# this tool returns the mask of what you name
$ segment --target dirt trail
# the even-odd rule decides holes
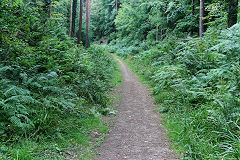
[[[120,65],[121,70],[123,75],[122,96],[118,110],[118,115],[115,124],[110,133],[106,139],[103,143],[100,148],[97,149],[100,154],[95,158],[98,160],[177,160],[176,155],[173,151],[169,149],[169,143],[165,131],[160,123],[160,119],[158,113],[154,110],[156,110],[156,106],[154,105],[148,89],[142,84],[139,81],[136,75],[132,73],[130,69],[123,62],[116,58]]]

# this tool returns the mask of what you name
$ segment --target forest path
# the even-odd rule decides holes
[[[118,115],[115,124],[112,129],[110,133],[101,146],[97,149],[100,154],[95,158],[98,160],[173,160],[177,159],[175,153],[168,147],[170,146],[165,131],[160,123],[159,115],[156,111],[156,107],[153,103],[149,90],[139,81],[137,76],[127,67],[128,66],[116,57],[114,58],[119,62],[120,66],[123,76],[123,82],[121,94],[121,99],[120,104],[118,108]]]

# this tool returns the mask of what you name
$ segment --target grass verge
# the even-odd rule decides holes
[[[69,118],[62,121],[62,125],[65,125],[65,133],[59,135],[59,139],[47,139],[43,137],[25,139],[25,138],[18,142],[10,145],[6,145],[2,144],[1,147],[1,152],[0,159],[7,160],[11,159],[14,160],[30,160],[34,159],[39,160],[65,159],[73,158],[86,159],[90,159],[94,157],[93,142],[97,142],[100,138],[101,139],[103,134],[108,132],[107,126],[101,122],[101,116],[92,114],[82,118],[74,117]],[[97,133],[97,135],[92,135],[93,132]]]
[[[181,103],[177,97],[178,96],[175,91],[170,88],[166,88],[161,90],[160,92],[156,92],[156,88],[159,82],[154,82],[152,75],[147,72],[149,72],[148,67],[143,65],[136,60],[132,59],[130,57],[124,60],[134,72],[136,72],[142,82],[152,89],[155,103],[159,105],[159,112],[164,121],[162,122],[165,127],[172,143],[172,147],[179,155],[184,160],[197,160],[195,159],[203,160],[207,159],[212,160],[220,159],[225,160],[235,160],[239,159],[240,155],[239,138],[237,129],[235,130],[229,130],[228,126],[224,118],[220,114],[216,114],[217,112],[213,110],[213,108],[207,104],[202,105],[197,107],[191,106],[187,103]],[[220,129],[217,127],[220,126]]]
[[[101,144],[109,131],[109,126],[108,122],[101,120],[105,117],[97,112],[94,106],[90,106],[89,104],[84,104],[80,110],[85,110],[86,114],[81,114],[81,117],[77,116],[67,117],[66,119],[62,119],[59,128],[64,128],[64,132],[59,133],[58,137],[53,139],[52,140],[51,135],[42,137],[39,135],[26,138],[21,138],[21,140],[14,143],[8,142],[0,142],[0,160],[48,160],[75,159],[90,160],[95,158],[96,154],[95,148]],[[115,70],[112,82],[111,81],[112,87],[115,87],[121,85],[122,81],[121,71],[120,70],[119,65],[115,60]],[[109,106],[113,103],[112,95],[109,93]],[[115,112],[111,109],[106,108],[108,115]],[[119,100],[119,97],[115,98]]]
[[[114,77],[112,84],[115,88],[115,86],[120,86],[122,83],[122,73],[120,69],[120,65],[114,58],[114,61],[116,65],[114,66],[116,66],[116,70],[115,70],[114,74],[113,78]]]
[[[161,118],[164,126],[167,132],[167,134],[171,142],[171,148],[177,152],[180,158],[181,157],[183,156],[181,155],[184,151],[184,149],[177,143],[176,142],[178,141],[177,137],[179,137],[175,134],[177,134],[182,130],[181,125],[180,127],[178,123],[177,125],[177,119],[171,119],[170,115],[168,113],[164,113],[165,108],[161,105],[161,100],[164,99],[164,94],[160,94],[154,95],[152,92],[152,95],[154,99],[154,103],[159,105],[158,106],[157,110],[159,111],[159,115],[161,112]],[[152,90],[152,82],[148,80],[147,76],[145,74],[141,73],[141,69],[139,68],[138,64],[134,63],[128,56],[128,58],[124,58],[117,56],[120,59],[125,62],[130,69],[137,75],[140,81],[150,89]],[[165,95],[168,96],[170,95]]]

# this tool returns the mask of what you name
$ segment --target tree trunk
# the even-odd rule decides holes
[[[159,36],[158,38],[159,34],[159,28],[160,27],[156,26],[156,41],[159,41]]]
[[[192,15],[195,15],[195,7],[194,0],[192,0]],[[192,27],[191,30],[190,34],[191,34],[192,36],[194,31]]]
[[[90,19],[90,10],[91,6],[89,5],[91,5],[91,1],[89,0],[87,0],[86,3],[86,48],[90,47],[89,46],[89,33]]]
[[[169,12],[165,12],[166,18],[166,31],[165,35],[167,35],[165,37],[169,36],[168,35],[168,16]],[[169,2],[167,0],[166,5],[166,10],[168,8]]]
[[[200,14],[199,29],[199,35],[201,39],[203,37],[204,27],[203,23],[204,13],[204,0],[200,0]]]
[[[72,35],[73,37],[75,33],[76,23],[76,14],[77,10],[76,12],[77,6],[77,1],[79,0],[73,0],[73,4],[72,15]]]
[[[76,15],[77,1],[78,0],[71,0],[71,4],[70,15],[70,23],[69,36],[72,37],[74,36],[75,31],[75,27]]]
[[[51,16],[51,9],[52,3],[50,1],[48,8],[48,18],[52,17]]]
[[[163,39],[163,30],[161,26],[161,34],[160,32],[161,38],[161,42]]]
[[[81,40],[82,34],[81,36],[82,30],[82,23],[83,9],[83,2],[82,1],[84,0],[80,0],[80,12],[79,25],[78,38],[78,44],[82,43],[81,42]]]
[[[70,37],[74,36],[72,34],[72,20],[73,14],[72,16],[73,11],[72,13],[73,9],[73,0],[71,0],[71,4],[70,15],[70,22],[69,35]]]
[[[195,5],[194,0],[192,0],[192,15],[195,15]]]
[[[233,25],[237,23],[238,15],[238,0],[228,0],[228,9],[229,7],[228,14],[228,28],[232,27]]]
[[[116,9],[118,12],[118,0],[116,0]]]

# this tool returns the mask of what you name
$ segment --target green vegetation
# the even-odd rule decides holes
[[[48,1],[38,1],[4,0],[0,2],[0,61],[0,159],[14,159],[18,160],[41,159],[62,159],[75,156],[87,159],[94,156],[93,147],[104,138],[103,133],[109,132],[106,125],[101,122],[102,114],[108,114],[108,106],[110,103],[108,93],[112,87],[116,84],[115,76],[117,68],[116,63],[105,51],[103,47],[93,45],[87,50],[80,45],[74,43],[75,40],[70,38],[66,33],[67,22],[64,16],[68,14],[66,6],[68,5],[67,1],[55,1],[53,7],[49,8]],[[91,136],[92,132],[98,132],[100,136]],[[51,16],[50,18],[48,10],[51,9]]]
[[[95,156],[94,147],[100,143],[104,137],[104,133],[108,132],[108,129],[105,124],[102,124],[100,115],[88,115],[87,117],[83,118],[74,117],[72,116],[65,120],[61,122],[64,126],[60,126],[66,130],[62,133],[61,138],[49,139],[43,139],[45,138],[38,139],[41,141],[36,141],[32,138],[25,138],[21,140],[16,143],[10,145],[2,144],[1,151],[1,159],[34,159],[60,159],[73,158],[73,157],[81,159],[90,159]],[[95,138],[92,134],[96,132],[99,134]]]
[[[166,118],[166,125],[169,129],[169,133],[176,147],[183,155],[183,159],[240,159],[240,109],[239,105],[240,81],[240,67],[239,60],[240,32],[238,0],[226,0],[222,1],[212,0],[139,0],[135,1],[123,0],[86,0],[81,1],[83,5],[79,6],[79,0],[1,0],[0,5],[0,159],[14,159],[18,160],[39,159],[62,159],[76,156],[83,159],[92,159],[94,155],[94,147],[104,139],[104,133],[108,132],[106,125],[101,122],[102,115],[114,113],[108,106],[111,104],[108,93],[113,86],[120,84],[121,78],[119,68],[108,52],[116,53],[120,56],[128,59],[132,66],[148,83],[152,87],[156,102],[160,107],[160,111]],[[89,45],[87,41],[98,43],[110,43],[106,46]],[[82,46],[86,45],[87,49]]]
[[[240,159],[240,127],[239,120],[240,116],[239,97],[240,86],[239,81],[239,68],[240,24],[236,24],[226,30],[229,19],[227,7],[225,2],[210,3],[210,1],[205,1],[205,6],[207,11],[204,19],[206,31],[202,39],[197,37],[198,17],[199,13],[192,14],[191,5],[185,1],[166,1],[159,0],[153,1],[123,2],[115,21],[116,28],[118,32],[113,34],[118,38],[109,44],[109,49],[112,53],[116,52],[120,57],[125,57],[132,67],[152,88],[152,93],[155,97],[155,101],[159,106],[159,110],[166,120],[165,123],[175,147],[181,153],[184,159]],[[194,7],[198,8],[200,4],[194,3]],[[158,30],[153,26],[159,26]]]
[[[113,81],[113,86],[118,86],[122,84],[122,74],[120,68],[120,64],[116,62],[116,71],[114,73],[116,74],[112,76],[114,77]]]
[[[235,159],[239,156],[239,119],[238,92],[237,87],[233,87],[238,83],[238,70],[235,69],[238,65],[227,62],[231,55],[227,56],[218,52],[210,52],[203,46],[209,44],[209,37],[202,40],[197,40],[183,43],[175,42],[173,47],[173,41],[165,40],[155,48],[150,48],[141,54],[128,58],[128,61],[137,73],[144,78],[153,89],[152,93],[155,98],[155,103],[159,104],[159,110],[166,119],[165,125],[169,130],[169,134],[174,143],[176,148],[182,153],[184,153],[184,159]],[[166,43],[170,50],[167,50],[177,56],[173,61],[165,51]],[[196,68],[191,67],[187,68],[187,63],[192,62],[193,57],[199,64],[195,64]],[[224,44],[226,40],[222,40],[221,47],[229,47],[229,45]],[[174,51],[178,46],[182,48],[181,52]],[[185,48],[185,46],[189,47],[189,44],[193,44],[195,51],[193,48]],[[218,44],[208,48],[212,49],[220,45]],[[200,56],[196,57],[195,52]],[[211,64],[213,68],[208,68]],[[198,71],[197,67],[201,67]],[[223,56],[226,61],[223,61]],[[182,62],[184,60],[186,64]],[[202,51],[197,52],[196,50]],[[239,25],[235,27],[240,27]]]

